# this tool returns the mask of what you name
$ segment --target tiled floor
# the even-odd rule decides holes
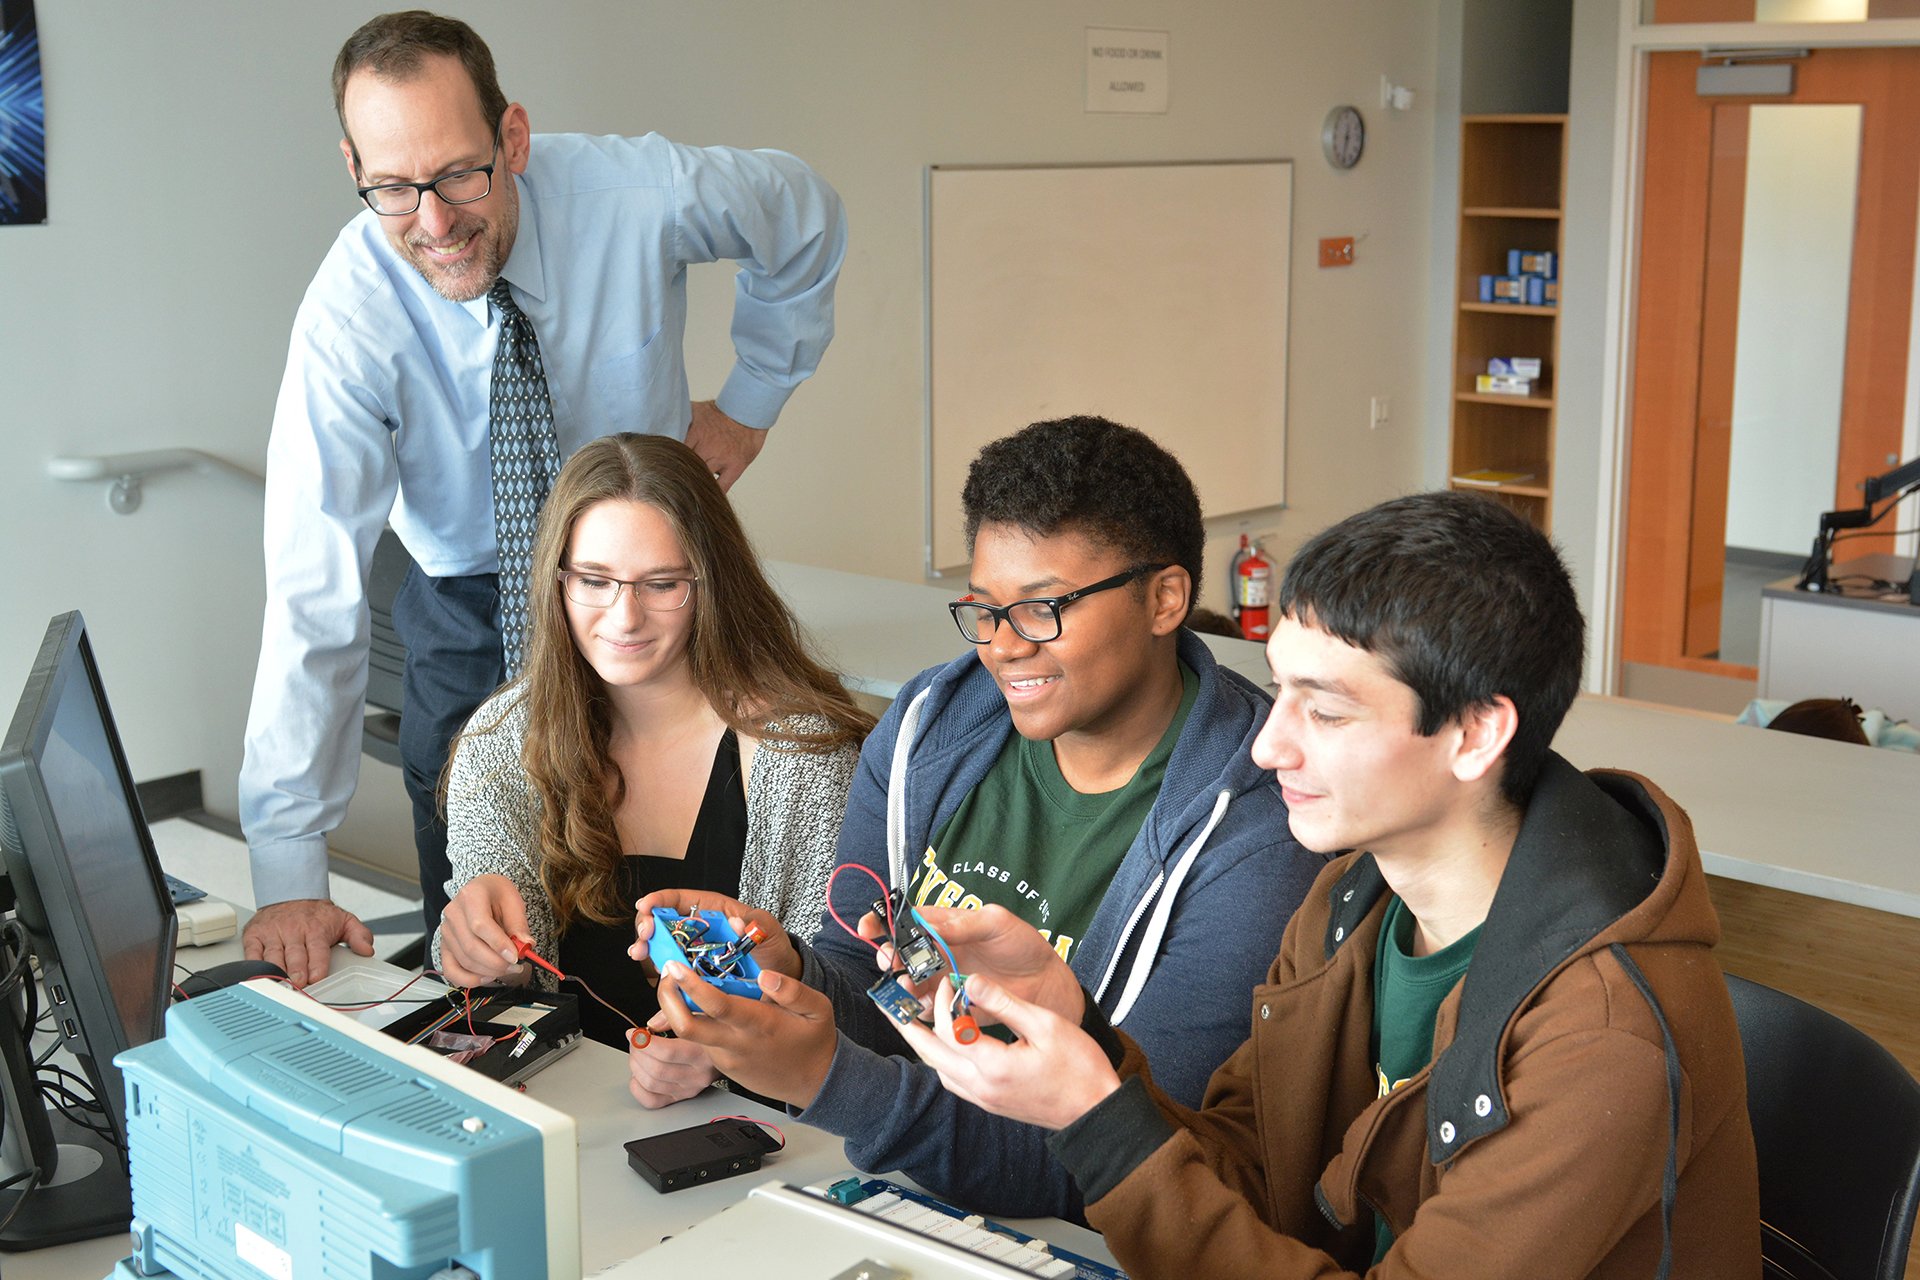
[[[177,817],[152,824],[151,831],[163,869],[213,895],[250,909],[255,905],[246,843]],[[334,902],[366,921],[421,909],[420,900],[409,900],[337,874],[330,875],[330,887]],[[407,935],[382,935],[376,939],[376,954],[389,955],[418,933]]]

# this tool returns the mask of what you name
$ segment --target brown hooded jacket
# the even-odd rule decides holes
[[[1093,1028],[1120,1057],[1123,1088],[1052,1139],[1054,1148],[1086,1193],[1088,1217],[1135,1280],[1330,1277],[1626,1278],[1752,1279],[1760,1275],[1757,1177],[1737,1028],[1722,974],[1710,951],[1720,932],[1688,816],[1642,777],[1605,770],[1585,776],[1555,754],[1544,767],[1466,974],[1438,1010],[1431,1066],[1380,1099],[1371,1054],[1373,957],[1389,892],[1370,854],[1332,860],[1288,927],[1267,982],[1252,994],[1252,1036],[1213,1077],[1200,1112],[1183,1109],[1153,1088],[1143,1057],[1119,1034]],[[1370,1272],[1376,1212],[1394,1229],[1395,1245]]]

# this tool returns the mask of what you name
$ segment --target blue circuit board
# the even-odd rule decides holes
[[[657,970],[664,973],[667,963],[677,962],[687,965],[705,980],[725,993],[747,999],[758,1000],[761,994],[756,980],[761,969],[749,954],[733,960],[728,973],[717,975],[709,971],[686,953],[671,932],[670,926],[687,918],[696,918],[704,922],[705,929],[699,940],[704,943],[732,943],[738,939],[721,911],[691,911],[686,918],[671,909],[654,908],[655,926],[649,942],[649,955]],[[687,998],[688,1007],[700,1012],[692,998]]]

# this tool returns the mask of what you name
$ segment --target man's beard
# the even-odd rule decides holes
[[[504,265],[517,229],[517,204],[509,203],[493,221],[476,218],[469,223],[463,222],[444,237],[430,237],[417,232],[409,233],[402,247],[402,254],[436,293],[450,301],[464,303],[481,297],[489,291]],[[470,235],[476,238],[473,252],[459,263],[444,265],[418,242],[438,240],[443,243],[458,243]]]

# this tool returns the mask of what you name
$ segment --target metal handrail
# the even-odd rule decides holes
[[[265,477],[225,459],[196,449],[177,448],[105,456],[85,457],[58,457],[48,460],[46,471],[51,478],[73,482],[111,480],[108,496],[109,508],[122,515],[132,514],[142,504],[144,478],[179,470],[194,470],[207,475],[221,475],[243,481],[253,488],[264,489]]]

